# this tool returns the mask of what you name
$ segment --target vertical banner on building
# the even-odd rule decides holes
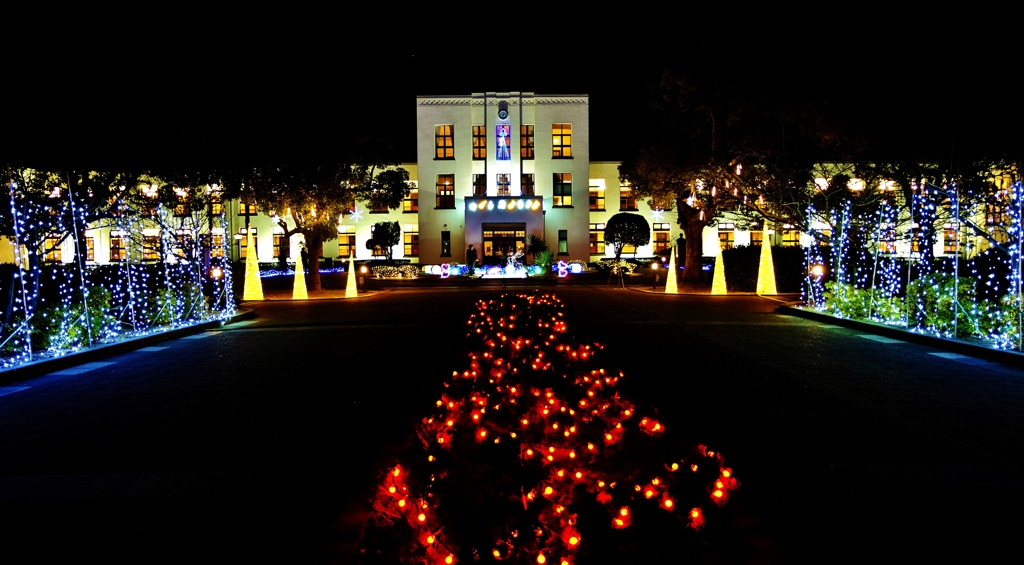
[[[496,126],[496,148],[497,146],[496,160],[501,161],[511,161],[510,144],[510,126],[507,124],[500,124]]]

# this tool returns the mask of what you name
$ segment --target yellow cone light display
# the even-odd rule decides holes
[[[308,296],[305,279],[304,265],[300,259],[296,261],[294,279],[292,300],[307,300]]]
[[[723,295],[727,294],[727,287],[721,246],[719,246],[716,256],[711,294],[714,295]]]
[[[766,229],[762,238],[762,242],[757,283],[756,290],[756,294],[761,295],[776,295],[777,291],[770,240]]]
[[[665,294],[678,294],[677,275],[677,269],[675,259],[675,250],[674,248],[670,254],[670,259],[666,276]]]
[[[345,297],[348,298],[356,297],[358,294],[356,276],[353,255],[350,254],[345,291]]]
[[[247,247],[243,299],[247,301],[252,300],[264,300],[264,296],[262,287],[262,283],[259,272],[259,267],[255,249],[255,243],[251,235],[247,229]]]

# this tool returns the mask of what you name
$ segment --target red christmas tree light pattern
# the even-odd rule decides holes
[[[433,409],[418,424],[406,455],[383,476],[372,499],[374,527],[392,536],[392,548],[364,547],[363,559],[406,563],[449,564],[461,561],[574,564],[587,557],[589,547],[597,547],[605,532],[636,530],[639,516],[644,523],[677,523],[682,530],[703,528],[709,512],[724,504],[738,484],[720,454],[700,446],[668,459],[662,455],[676,448],[663,442],[666,427],[651,415],[638,415],[638,408],[615,389],[624,374],[595,367],[594,359],[605,347],[599,344],[578,344],[567,337],[562,303],[552,295],[509,295],[478,302],[467,323],[468,367],[452,373]]]

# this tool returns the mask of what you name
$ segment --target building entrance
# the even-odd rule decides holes
[[[517,253],[525,253],[526,223],[482,223],[483,250],[484,262],[493,264],[497,258],[503,259],[507,257],[510,251]],[[491,258],[490,262],[486,258]]]

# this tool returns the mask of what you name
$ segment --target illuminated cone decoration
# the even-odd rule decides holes
[[[353,256],[350,254],[347,278],[346,280],[345,297],[350,298],[356,297],[358,293],[355,269]]]
[[[727,287],[721,246],[719,246],[718,251],[716,255],[711,294],[714,295],[723,295],[727,294]]]
[[[295,270],[292,300],[308,300],[308,295],[305,280],[304,266],[301,259],[296,261]]]
[[[255,243],[249,231],[246,235],[247,241],[247,251],[243,300],[264,300],[264,296],[262,287],[262,283],[259,272],[259,267],[255,249]]]
[[[677,275],[676,271],[677,271],[675,259],[675,250],[670,254],[670,259],[666,279],[665,294],[678,294]]]
[[[767,231],[765,229],[762,241],[756,292],[759,295],[773,295],[777,294],[776,280],[775,276],[771,246]]]

